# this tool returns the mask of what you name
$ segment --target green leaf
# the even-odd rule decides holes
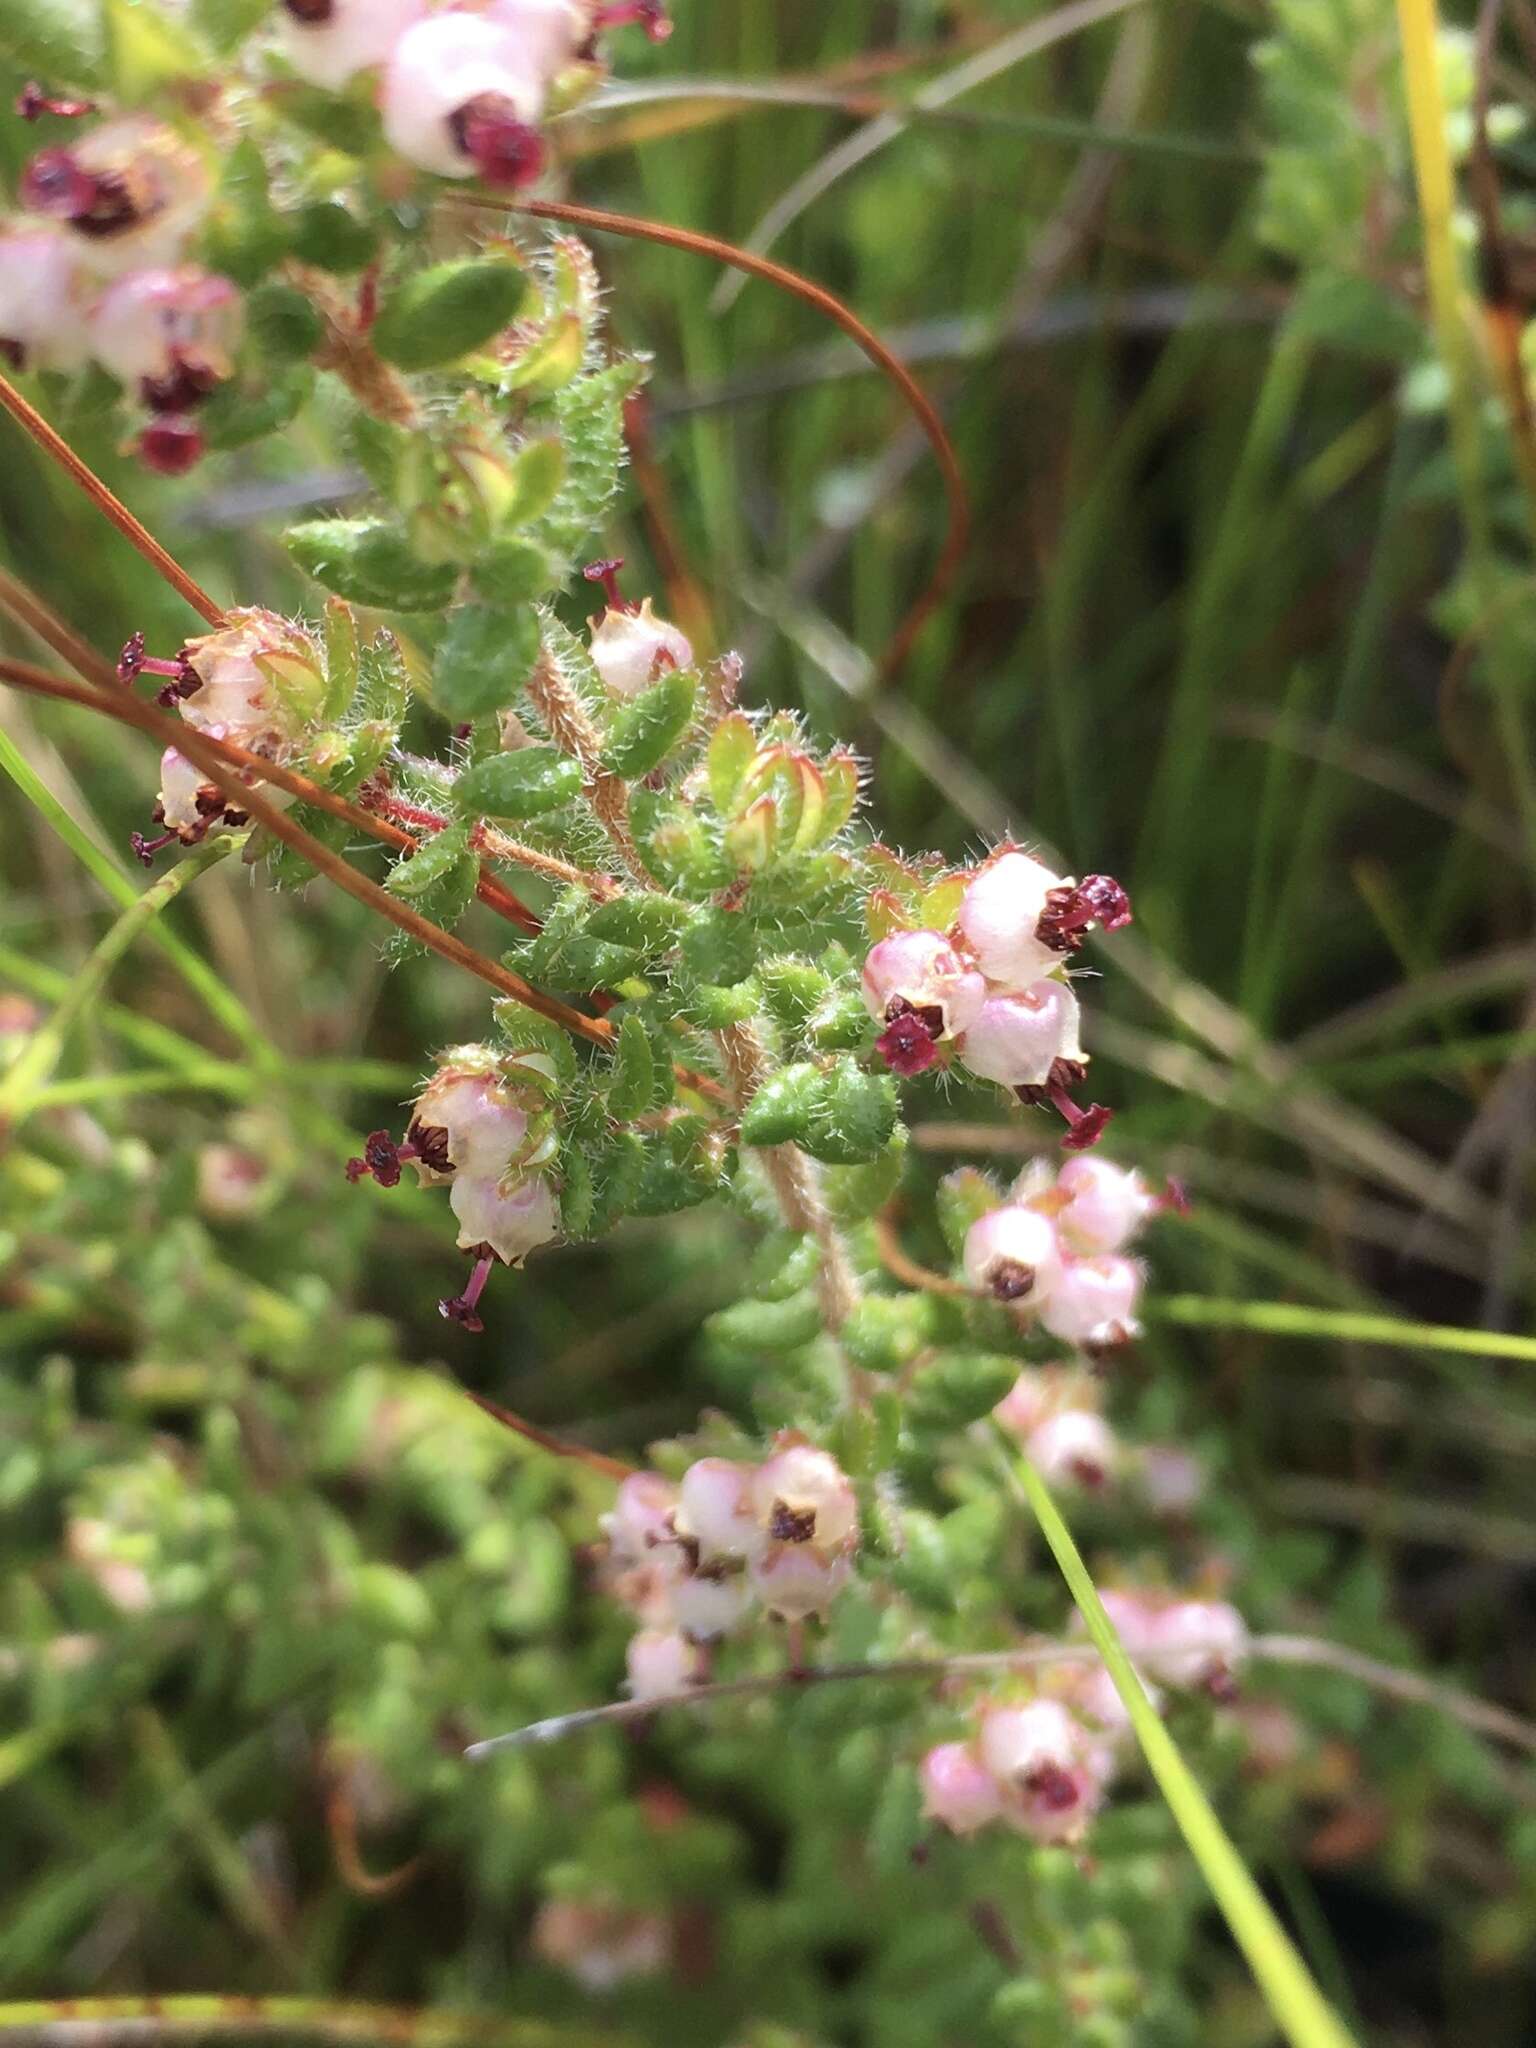
[[[895,1373],[909,1365],[932,1343],[934,1318],[931,1298],[920,1294],[905,1293],[897,1295],[865,1295],[854,1307],[841,1330],[840,1339],[855,1363],[872,1372]]]
[[[616,709],[610,724],[604,752],[604,763],[612,772],[627,779],[639,779],[651,773],[663,763],[693,719],[699,680],[692,670],[673,670]]]
[[[823,1079],[820,1069],[809,1063],[796,1063],[771,1076],[752,1097],[741,1120],[741,1142],[751,1146],[770,1146],[788,1142],[797,1144],[808,1132],[814,1105],[820,1093]]]
[[[498,256],[451,261],[435,265],[408,278],[384,298],[370,334],[375,351],[386,361],[406,371],[420,371],[446,364],[483,345],[515,319],[528,293],[528,279],[516,264]]]
[[[513,609],[532,604],[551,593],[562,579],[563,570],[540,545],[515,534],[499,534],[470,567],[470,581],[478,597],[499,608]]]
[[[704,1326],[709,1337],[734,1349],[774,1352],[792,1351],[814,1340],[822,1331],[822,1317],[816,1295],[808,1293],[777,1302],[746,1300],[710,1315]]]
[[[270,281],[248,293],[245,303],[246,326],[254,344],[264,355],[281,360],[301,360],[311,355],[324,337],[324,322],[309,298],[293,287]]]
[[[230,54],[268,14],[273,0],[192,0],[191,15],[199,31],[218,55]]]
[[[315,389],[315,372],[307,365],[297,364],[271,377],[265,388],[254,392],[235,382],[224,383],[210,395],[200,410],[199,421],[209,448],[227,450],[246,446],[279,432],[297,416]]]
[[[55,86],[93,86],[102,82],[105,64],[100,10],[93,0],[6,0],[0,11],[0,54],[13,61],[19,73],[35,74]]]
[[[455,825],[445,829],[424,842],[415,853],[402,858],[391,871],[386,886],[392,894],[408,901],[425,895],[446,878],[454,875],[460,864],[467,861],[477,873],[477,864],[469,850],[467,826]]]
[[[1005,1354],[944,1350],[917,1371],[906,1390],[912,1427],[948,1432],[960,1430],[990,1413],[1011,1389],[1020,1374],[1020,1361]]]
[[[356,616],[345,602],[335,597],[327,597],[324,610],[324,638],[327,684],[325,698],[320,716],[328,721],[340,718],[350,709],[357,694],[361,676],[359,639]]]
[[[602,525],[618,492],[623,449],[623,404],[644,378],[645,365],[628,359],[572,381],[553,400],[559,433],[567,454],[567,472],[556,499],[537,526],[535,535],[560,558],[575,559],[584,542]]]
[[[770,1013],[788,1029],[799,1029],[829,994],[831,985],[825,972],[811,962],[791,956],[779,956],[760,963],[758,973]]]
[[[620,1023],[613,1050],[613,1063],[607,1091],[608,1113],[619,1123],[630,1122],[651,1110],[655,1088],[655,1063],[650,1036],[638,1016],[627,1014]]]
[[[841,1227],[851,1227],[879,1213],[894,1197],[900,1185],[908,1143],[906,1129],[898,1126],[885,1150],[873,1161],[857,1166],[828,1168],[823,1179],[824,1196],[834,1221]]]
[[[453,565],[421,562],[401,528],[387,521],[333,519],[305,522],[289,530],[284,540],[297,565],[331,591],[351,602],[404,612],[443,610],[451,600],[458,575]]]
[[[569,1034],[559,1025],[512,998],[504,998],[493,1004],[493,1016],[498,1033],[509,1050],[514,1065],[524,1058],[537,1058],[548,1063],[558,1083],[566,1088],[577,1079],[581,1067]]]
[[[941,1179],[936,1196],[937,1219],[952,1257],[958,1262],[962,1258],[966,1236],[975,1223],[1002,1204],[1005,1196],[998,1182],[979,1169],[964,1167],[951,1172]]]
[[[127,105],[137,105],[176,82],[204,77],[208,68],[206,55],[176,22],[141,0],[102,0],[102,18],[114,91],[118,100]]]
[[[1356,2048],[1352,2037],[1327,2003],[1220,1822],[1174,1740],[1149,1699],[1105,1609],[1070,1532],[1043,1480],[1031,1465],[1008,1454],[1003,1463],[1012,1490],[1029,1504],[1126,1711],[1150,1772],[1281,2029],[1294,2048]]]
[[[710,741],[706,758],[706,770],[712,802],[723,817],[734,813],[736,794],[757,752],[758,740],[754,727],[744,713],[734,712],[721,720]]]
[[[566,472],[566,455],[562,442],[551,436],[540,436],[526,441],[514,454],[510,467],[510,496],[502,514],[503,522],[509,528],[530,525],[547,511],[558,493]]]
[[[590,938],[627,947],[644,956],[653,955],[671,946],[688,915],[688,906],[661,895],[647,893],[615,898],[602,906],[586,920],[585,933]]]
[[[698,911],[680,939],[680,954],[686,968],[706,982],[730,988],[748,978],[756,965],[757,934],[752,921],[741,913],[708,906]]]
[[[486,756],[462,772],[452,791],[453,804],[461,816],[518,821],[541,816],[572,801],[582,790],[582,773],[578,763],[552,745],[542,744]]]
[[[845,1166],[871,1162],[884,1150],[896,1127],[897,1099],[893,1077],[863,1072],[852,1060],[842,1058],[824,1077],[812,1100],[806,1131],[800,1142],[813,1157],[829,1164]]]
[[[647,1147],[637,1132],[621,1131],[610,1134],[599,1146],[568,1148],[580,1151],[590,1174],[592,1190],[591,1206],[583,1234],[597,1237],[633,1211],[647,1163]]]
[[[362,271],[372,259],[379,245],[376,231],[335,200],[321,200],[304,205],[289,220],[293,252],[300,260],[333,274],[346,275]]]
[[[233,145],[223,163],[213,214],[203,235],[203,250],[208,263],[247,288],[259,283],[282,257],[288,246],[288,226],[271,204],[266,161],[257,143],[247,135]]]
[[[526,681],[538,658],[540,639],[538,616],[531,610],[511,611],[476,603],[455,610],[436,653],[428,691],[435,707],[453,723],[472,721],[508,705]]]

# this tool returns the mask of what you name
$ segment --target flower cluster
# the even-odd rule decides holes
[[[925,1813],[956,1835],[968,1835],[998,1820],[1041,1844],[1079,1841],[1132,1750],[1130,1719],[1105,1666],[1091,1659],[1075,1659],[1052,1666],[1028,1700],[984,1703],[970,1738],[936,1745],[919,1765]],[[1106,1591],[1102,1599],[1154,1705],[1161,1704],[1159,1685],[1229,1701],[1250,1639],[1238,1612],[1227,1603],[1125,1591]]]
[[[877,1047],[892,1070],[914,1075],[942,1062],[947,1044],[970,1073],[1003,1086],[1025,1103],[1052,1104],[1067,1121],[1066,1149],[1081,1150],[1095,1143],[1110,1115],[1099,1104],[1080,1109],[1069,1092],[1085,1078],[1087,1061],[1080,1042],[1079,1006],[1063,975],[1094,925],[1112,933],[1132,921],[1129,900],[1120,885],[1104,874],[1078,881],[1058,875],[1016,846],[1004,845],[964,881],[950,929],[897,929],[875,942],[864,963],[863,988],[869,1011],[885,1027]]]
[[[413,1107],[404,1142],[397,1143],[383,1130],[370,1134],[363,1155],[350,1161],[348,1175],[354,1182],[367,1174],[386,1187],[398,1184],[404,1165],[412,1165],[422,1185],[448,1187],[450,1205],[459,1226],[458,1245],[472,1254],[474,1265],[464,1293],[439,1303],[442,1314],[476,1332],[482,1327],[476,1308],[494,1264],[520,1265],[532,1250],[559,1235],[556,1191],[544,1169],[555,1154],[555,1139],[544,1095],[531,1077],[538,1069],[527,1060],[514,1061],[488,1047],[468,1044],[445,1053]]]
[[[858,1505],[851,1483],[832,1455],[786,1432],[761,1464],[753,1465],[710,1456],[693,1462],[675,1486],[655,1473],[639,1472],[621,1482],[613,1511],[602,1523],[608,1539],[607,1584],[646,1624],[629,1644],[628,1679],[631,1695],[642,1700],[678,1691],[701,1676],[700,1649],[721,1639],[756,1605],[789,1624],[824,1614],[848,1578],[858,1543]]]
[[[1077,1157],[1054,1174],[1044,1161],[1033,1162],[1020,1177],[1007,1202],[976,1219],[966,1236],[962,1261],[971,1286],[1029,1318],[1056,1338],[1092,1353],[1113,1349],[1139,1333],[1136,1311],[1144,1283],[1144,1268],[1125,1251],[1141,1226],[1171,1200],[1153,1193],[1139,1173],[1097,1158]]]

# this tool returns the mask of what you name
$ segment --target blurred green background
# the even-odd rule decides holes
[[[1117,1106],[1117,1151],[1187,1182],[1193,1215],[1158,1241],[1149,1334],[1115,1399],[1124,1433],[1197,1445],[1212,1470],[1201,1526],[1245,1611],[1447,1673],[1515,1707],[1533,1701],[1536,1406],[1529,1364],[1339,1339],[1310,1312],[1357,1311],[1524,1333],[1531,1314],[1532,872],[1508,738],[1527,729],[1536,604],[1500,405],[1481,411],[1492,611],[1460,576],[1465,526],[1426,329],[1391,9],[1372,0],[1078,0],[1063,8],[895,0],[683,6],[668,44],[622,44],[626,99],[563,130],[571,196],[740,240],[805,177],[815,181],[773,252],[837,292],[913,366],[944,412],[973,501],[963,573],[899,677],[876,689],[871,669],[928,574],[944,528],[938,476],[898,397],[813,310],[755,281],[719,304],[720,273],[695,254],[597,237],[616,339],[656,356],[642,457],[616,547],[704,635],[747,654],[746,701],[794,705],[868,753],[879,831],[959,858],[1008,831],[1126,880],[1139,920],[1094,993],[1095,1096]],[[291,1991],[549,2015],[575,2039],[892,2043],[1035,2038],[992,2006],[997,1963],[901,1858],[860,1860],[908,1699],[794,1703],[699,1731],[590,1742],[467,1778],[463,1737],[614,1691],[625,1630],[579,1569],[606,1490],[501,1438],[452,1391],[451,1374],[593,1444],[629,1453],[732,1401],[698,1329],[732,1293],[745,1241],[730,1218],[696,1214],[553,1255],[494,1289],[478,1347],[436,1317],[463,1264],[427,1195],[344,1187],[340,1162],[408,1093],[430,1050],[483,1029],[479,992],[432,961],[387,973],[364,913],[320,885],[286,897],[224,866],[167,921],[225,992],[214,1008],[162,953],[141,945],[91,1015],[48,1114],[0,1156],[0,1995]],[[1222,1805],[1332,1994],[1383,2044],[1533,2040],[1534,1788],[1434,1717],[1381,1710],[1335,1681],[1294,1679],[1301,1752],[1261,1783],[1212,1751]],[[345,491],[323,417],[167,487],[128,467],[97,418],[59,423],[216,595],[298,609],[307,599],[278,542],[286,506]],[[7,426],[0,469],[3,560],[109,655],[135,629],[172,648],[189,620],[122,541]],[[9,791],[0,850],[0,1029],[21,1032],[105,928],[106,898],[40,810]],[[1271,2036],[1194,1887],[1172,1899],[1091,1900],[1176,1990],[1120,2038],[1241,2048]],[[0,729],[89,840],[120,868],[156,787],[149,748],[86,715],[8,698]],[[673,1915],[674,1971],[596,2003],[529,1942],[539,1904],[594,1888]],[[1009,1155],[1016,1126],[953,1128],[937,1095],[919,1121],[914,1193],[958,1156]],[[218,1210],[217,1142],[255,1163],[241,1214]],[[1238,1303],[1220,1330],[1157,1319],[1157,1299]],[[1250,1300],[1296,1304],[1298,1336],[1241,1327]],[[1536,99],[1519,42],[1497,64],[1501,103]],[[1524,226],[1520,133],[1500,157],[1510,220]],[[1169,1841],[1148,1802],[1118,1819],[1151,1853]],[[374,1896],[358,1875],[421,1856],[408,1881]],[[0,147],[13,173],[31,138],[7,124]],[[1112,1511],[1088,1547],[1115,1556]]]

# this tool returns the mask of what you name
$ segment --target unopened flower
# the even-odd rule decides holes
[[[698,1651],[681,1632],[643,1628],[630,1639],[626,1654],[626,1690],[633,1699],[640,1701],[662,1698],[684,1690],[698,1681],[699,1669]]]
[[[331,91],[339,89],[360,71],[384,62],[403,32],[425,12],[425,0],[283,0],[276,16],[281,48],[295,71],[307,82]]]
[[[432,15],[408,28],[395,45],[385,71],[381,105],[385,135],[394,150],[423,169],[451,178],[479,176],[492,185],[511,187],[531,182],[543,164],[543,145],[536,125],[543,110],[544,83],[508,26],[483,16],[453,12]]]
[[[569,1973],[587,1992],[597,1995],[609,1993],[631,1978],[658,1974],[671,1960],[672,1940],[669,1923],[661,1915],[628,1911],[616,1905],[563,1900],[550,1900],[540,1907],[533,1926],[530,1943],[539,1958]]]
[[[1120,1461],[1120,1446],[1108,1424],[1095,1412],[1083,1409],[1065,1409],[1041,1422],[1024,1441],[1024,1455],[1047,1483],[1097,1489],[1108,1481]]]
[[[1233,1690],[1235,1674],[1249,1652],[1251,1637],[1242,1616],[1229,1603],[1212,1601],[1177,1601],[1162,1612],[1149,1662],[1168,1684],[1207,1690],[1220,1697]]]
[[[1043,979],[1022,990],[991,995],[980,1007],[958,1040],[959,1057],[970,1072],[1011,1089],[1047,1086],[1058,1063],[1083,1064],[1078,1003],[1070,989],[1057,980]]]
[[[1137,1454],[1136,1473],[1142,1493],[1155,1512],[1171,1516],[1183,1515],[1195,1506],[1204,1490],[1205,1472],[1200,1459],[1179,1445],[1154,1445],[1143,1445]]]
[[[752,1480],[752,1498],[758,1520],[771,1544],[807,1545],[824,1554],[844,1548],[856,1537],[858,1522],[857,1498],[850,1482],[832,1455],[807,1444],[790,1444],[777,1451],[759,1467]]]
[[[23,206],[64,222],[82,264],[100,276],[114,276],[137,267],[177,263],[209,203],[212,183],[204,159],[164,123],[130,115],[91,130],[71,144],[42,150],[29,163],[20,184]]]
[[[951,1742],[934,1747],[923,1758],[919,1773],[923,1796],[923,1813],[959,1836],[969,1835],[997,1818],[1002,1813],[1002,1796],[997,1781],[968,1744]]]
[[[982,1216],[968,1231],[963,1250],[963,1268],[969,1284],[999,1300],[1033,1309],[1048,1299],[1061,1271],[1061,1256],[1055,1230],[1050,1220],[1031,1209],[1009,1203]]]
[[[692,1541],[704,1559],[744,1559],[758,1553],[768,1538],[754,1507],[754,1469],[746,1464],[712,1457],[695,1461],[684,1474],[680,1485],[677,1531]]]
[[[999,1425],[1022,1438],[1027,1436],[1064,1403],[1060,1376],[1045,1369],[1025,1368],[1020,1373],[1014,1385],[992,1411],[993,1418]]]
[[[914,1075],[938,1060],[937,1042],[965,1031],[975,1022],[986,999],[986,984],[980,973],[966,964],[946,938],[935,930],[896,932],[874,944],[865,960],[862,977],[863,996],[872,1016],[887,1026],[876,1046],[889,1066],[898,1073]]]
[[[78,263],[73,249],[57,229],[17,224],[0,235],[0,358],[17,370],[39,368],[66,371],[80,367],[87,354]]]
[[[617,697],[633,697],[670,670],[690,667],[694,658],[691,643],[678,627],[655,616],[649,597],[636,608],[610,604],[592,628],[589,642],[592,661],[605,687]]]
[[[1058,1227],[1070,1251],[1087,1255],[1119,1252],[1161,1205],[1139,1173],[1098,1157],[1079,1156],[1063,1164],[1057,1178],[1057,1189],[1067,1199],[1058,1212]]]
[[[198,1152],[196,1166],[198,1207],[203,1214],[218,1222],[240,1222],[256,1214],[264,1205],[272,1181],[267,1164],[259,1155],[238,1145],[218,1142],[205,1145]]]
[[[1066,1259],[1050,1298],[1041,1309],[1041,1319],[1046,1329],[1066,1342],[1082,1345],[1091,1351],[1114,1348],[1140,1333],[1135,1314],[1144,1283],[1143,1269],[1133,1260],[1112,1256]]]
[[[135,270],[110,285],[91,310],[88,325],[90,347],[97,360],[156,412],[178,413],[196,403],[229,375],[241,324],[240,292],[229,280],[191,265]]]

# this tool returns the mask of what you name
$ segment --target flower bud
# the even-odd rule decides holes
[[[1058,1061],[1080,1066],[1084,1060],[1079,1038],[1079,1009],[1075,996],[1062,982],[1039,979],[1023,991],[991,995],[958,1040],[959,1058],[972,1073],[1010,1088],[1046,1086]]]
[[[909,1074],[921,1071],[935,1062],[937,1042],[967,1030],[975,1021],[986,999],[986,985],[980,973],[966,965],[942,934],[928,930],[895,932],[875,944],[866,958],[862,978],[863,996],[872,1016],[889,1026],[877,1044],[882,1055],[895,1072]]]
[[[233,1223],[247,1220],[263,1207],[272,1182],[266,1163],[258,1154],[232,1143],[216,1142],[200,1147],[196,1163],[197,1204],[203,1215],[215,1221]]]
[[[982,1716],[978,1747],[981,1762],[996,1781],[1006,1784],[1019,1780],[1048,1764],[1069,1769],[1077,1760],[1081,1744],[1081,1731],[1068,1710],[1056,1700],[1040,1698],[1019,1706],[988,1708]]]
[[[604,611],[590,634],[590,656],[605,687],[617,697],[634,697],[668,671],[691,667],[694,657],[691,643],[678,627],[655,616],[650,598],[645,598],[637,609],[611,606]]]
[[[1140,1174],[1101,1158],[1079,1155],[1064,1163],[1057,1177],[1057,1190],[1068,1199],[1058,1214],[1058,1227],[1069,1250],[1086,1255],[1119,1252],[1160,1205]]]
[[[483,16],[452,12],[430,16],[408,28],[395,45],[386,69],[381,100],[385,137],[398,153],[425,170],[453,179],[479,175],[492,185],[522,185],[536,176],[542,162],[542,144],[535,126],[543,109],[543,81],[529,65],[516,37],[504,26]]]
[[[338,90],[360,71],[385,61],[402,34],[424,11],[425,0],[284,0],[277,17],[280,46],[295,71],[304,81],[329,91]]]
[[[1066,1342],[1084,1345],[1091,1350],[1118,1346],[1140,1333],[1134,1314],[1144,1283],[1142,1268],[1134,1261],[1120,1257],[1107,1256],[1092,1258],[1067,1258],[1050,1299],[1042,1308],[1041,1319],[1046,1329]]]
[[[157,412],[179,412],[200,399],[232,372],[231,354],[239,338],[241,319],[240,293],[230,281],[190,265],[174,269],[156,268],[133,271],[110,285],[88,315],[89,347],[99,362]]]
[[[680,1632],[643,1628],[631,1638],[626,1654],[626,1689],[632,1699],[639,1701],[661,1698],[682,1691],[698,1681],[698,1657],[695,1648]]]
[[[409,1127],[410,1143],[415,1146],[418,1174],[426,1185],[460,1169],[483,1179],[502,1174],[523,1146],[528,1133],[528,1116],[515,1091],[501,1078],[495,1054],[480,1047],[461,1048],[445,1061],[416,1102]]]
[[[692,1538],[704,1558],[744,1558],[758,1553],[767,1539],[755,1512],[753,1501],[753,1467],[721,1458],[704,1458],[689,1466],[681,1482],[677,1526],[680,1533]]]
[[[992,1411],[993,1419],[1011,1433],[1021,1438],[1026,1437],[1050,1415],[1063,1405],[1063,1394],[1059,1375],[1036,1368],[1027,1368],[1020,1372],[1011,1389]]]
[[[624,1562],[645,1562],[661,1547],[674,1548],[673,1516],[678,1500],[678,1490],[659,1474],[643,1471],[629,1474],[618,1486],[613,1509],[600,1523],[616,1557]]]
[[[757,1519],[772,1544],[807,1545],[825,1555],[849,1545],[856,1536],[858,1521],[857,1499],[849,1481],[832,1455],[806,1444],[790,1444],[770,1457],[752,1478],[751,1496]]]
[[[1059,951],[1036,935],[1049,893],[1064,886],[1063,879],[1038,860],[1014,848],[998,855],[979,871],[966,890],[957,918],[960,934],[986,978],[1004,988],[1023,989],[1058,964]]]
[[[19,224],[0,235],[0,358],[17,370],[40,368],[66,371],[78,368],[87,354],[78,265],[74,251],[61,233],[46,226],[30,227]]]
[[[1061,1256],[1054,1228],[1049,1219],[1030,1209],[1010,1204],[983,1215],[967,1232],[963,1252],[963,1267],[968,1283],[999,1300],[1023,1307],[1036,1307],[1049,1298],[1060,1274]]]
[[[537,1174],[525,1179],[499,1179],[466,1172],[455,1174],[448,1199],[460,1226],[457,1243],[467,1251],[486,1244],[506,1265],[519,1266],[533,1250],[558,1238],[560,1231],[559,1207],[549,1180]]]
[[[1163,1609],[1154,1626],[1148,1656],[1149,1666],[1170,1685],[1206,1689],[1221,1694],[1231,1689],[1234,1670],[1246,1659],[1250,1645],[1249,1631],[1239,1612],[1226,1602],[1178,1601]]]
[[[1024,1442],[1024,1454],[1048,1485],[1070,1485],[1094,1490],[1104,1485],[1116,1469],[1120,1456],[1120,1444],[1103,1418],[1090,1410],[1065,1409],[1041,1423]]]
[[[981,1759],[1004,1787],[1004,1814],[1015,1828],[1041,1843],[1075,1840],[1101,1801],[1106,1762],[1087,1740],[1086,1732],[1057,1700],[1039,1699],[1021,1707],[993,1709],[984,1715],[980,1736]]]
[[[69,146],[44,149],[33,158],[22,177],[22,205],[64,222],[81,265],[100,276],[116,276],[132,268],[177,263],[209,203],[212,188],[205,161],[169,127],[141,116],[128,116],[93,129]]]
[[[1002,1798],[996,1781],[967,1744],[947,1742],[932,1749],[924,1756],[920,1769],[924,1816],[936,1820],[957,1835],[969,1835],[998,1817],[1002,1810]]]

